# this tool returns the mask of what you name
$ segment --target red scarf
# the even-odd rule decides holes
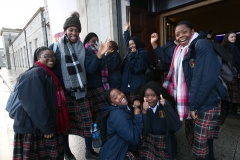
[[[41,63],[40,62],[36,62],[37,65],[42,68],[49,74],[52,76],[52,79],[54,83],[56,91],[57,100],[56,113],[56,133],[65,133],[67,128],[70,128],[70,123],[69,119],[68,110],[66,104],[66,99],[62,88],[55,74],[47,67]]]

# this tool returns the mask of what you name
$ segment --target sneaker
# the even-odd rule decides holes
[[[86,150],[85,157],[87,160],[99,160],[98,154],[99,156],[99,154],[94,151],[92,151]]]
[[[65,160],[76,160],[75,156],[70,152],[64,152],[64,156]]]

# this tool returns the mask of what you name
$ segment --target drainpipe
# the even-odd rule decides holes
[[[48,46],[48,39],[47,35],[46,22],[46,18],[43,18],[44,27],[45,31],[46,42],[46,46]]]
[[[16,71],[15,56],[14,55],[13,43],[10,45],[12,45],[13,57],[15,70]]]
[[[26,34],[26,30],[24,29],[25,36],[26,48],[27,56],[28,68],[30,68],[29,57],[28,52],[27,41]]]
[[[123,57],[125,56],[123,52],[123,48],[126,48],[122,45],[124,44],[123,40],[122,25],[122,21],[121,6],[121,0],[116,0],[116,7],[117,13],[116,11],[117,15],[117,24],[118,28],[117,26],[118,34],[118,43],[120,56]],[[121,55],[122,54],[124,55]]]

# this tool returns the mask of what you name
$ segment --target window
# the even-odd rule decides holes
[[[30,64],[33,64],[33,57],[32,46],[32,42],[29,42],[29,54]]]
[[[36,37],[35,42],[35,49],[39,48],[38,47],[38,39]]]

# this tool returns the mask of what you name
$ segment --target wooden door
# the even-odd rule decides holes
[[[157,60],[152,48],[150,41],[151,34],[154,32],[160,33],[159,32],[159,17],[158,13],[149,12],[144,10],[133,8],[129,8],[129,14],[127,18],[130,23],[130,26],[131,36],[137,36],[143,41],[146,46],[146,49],[149,53],[151,62],[155,62]]]
[[[159,14],[139,9],[133,8],[128,8],[127,15],[127,19],[130,23],[130,28],[131,36],[138,36],[144,43],[146,47],[145,47],[149,54],[150,54],[150,58],[151,64],[155,66],[157,59],[155,55],[150,42],[151,34],[155,32],[158,33],[159,33],[160,28],[159,27]],[[162,75],[161,71],[156,70],[155,75],[155,81],[161,82],[162,80],[161,75]]]

